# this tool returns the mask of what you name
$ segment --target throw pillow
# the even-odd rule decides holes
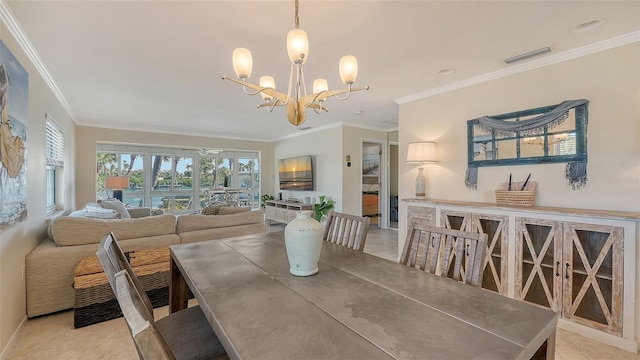
[[[201,215],[218,215],[221,208],[226,207],[228,207],[228,205],[209,205],[211,206],[204,207],[201,211]]]
[[[120,214],[120,218],[124,219],[128,219],[132,217],[130,215],[128,212],[125,207],[125,206],[120,200],[114,199],[111,199],[107,200],[103,200],[99,203],[102,208],[114,210]]]
[[[251,208],[249,207],[223,207],[219,209],[218,215],[221,215],[234,214],[238,213],[247,212],[251,210]]]
[[[86,207],[86,217],[105,219],[115,219],[119,217],[119,213],[116,211],[111,209],[107,209],[99,207],[92,207],[88,206],[90,207]]]

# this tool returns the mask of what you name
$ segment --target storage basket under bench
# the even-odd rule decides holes
[[[123,316],[120,308],[98,258],[94,255],[80,260],[75,267],[74,274],[75,303],[74,308],[74,327],[78,328]],[[128,259],[141,284],[149,296],[154,308],[168,305],[169,299],[169,282],[170,278],[169,251],[168,247],[134,251],[126,253]]]

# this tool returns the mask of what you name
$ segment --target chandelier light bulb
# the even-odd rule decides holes
[[[288,32],[287,37],[287,48],[288,54],[290,59],[293,64],[304,64],[308,58],[309,44],[306,32],[300,29],[295,29]]]
[[[355,56],[349,55],[344,56],[340,59],[339,66],[339,71],[342,82],[347,85],[350,85],[354,83],[356,79],[358,70],[357,60]]]
[[[261,76],[260,78],[259,85],[262,87],[275,89],[275,81],[273,77],[269,76]],[[267,101],[271,101],[272,97],[269,95],[262,92],[260,93],[263,99]]]
[[[328,89],[328,84],[326,79],[315,79],[313,83],[313,93],[315,94],[319,93],[323,91],[327,91]]]
[[[234,70],[237,76],[243,80],[249,78],[251,74],[252,70],[252,56],[250,50],[243,48],[237,48],[233,50],[232,61]]]

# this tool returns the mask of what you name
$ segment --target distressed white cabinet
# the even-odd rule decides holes
[[[298,211],[305,210],[313,210],[313,205],[294,202],[284,201],[270,200],[265,202],[265,220],[271,220],[287,224],[289,222],[295,218]]]
[[[516,271],[515,288],[516,298],[542,306],[551,308],[565,318],[590,327],[616,335],[622,335],[622,305],[624,297],[623,276],[624,262],[622,241],[624,228],[612,226],[525,218],[516,218]]]
[[[440,226],[452,229],[467,231],[471,232],[486,233],[488,236],[487,249],[483,271],[482,288],[484,288],[507,296],[507,281],[508,270],[507,266],[508,250],[508,216],[500,215],[485,214],[480,212],[460,211],[445,209],[440,210]]]
[[[403,246],[409,221],[413,218],[426,218],[433,224],[454,229],[487,233],[489,240],[482,287],[516,299],[551,309],[560,315],[559,327],[632,352],[638,352],[638,341],[636,337],[640,332],[640,301],[636,301],[636,282],[639,271],[636,244],[640,236],[640,213],[544,207],[518,208],[499,206],[495,204],[425,199],[402,199],[401,210],[408,216],[399,223],[399,249]]]

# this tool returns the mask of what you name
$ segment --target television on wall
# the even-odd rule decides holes
[[[278,169],[280,190],[305,191],[314,191],[312,155],[304,155],[304,156],[300,156],[282,159],[278,159]]]

